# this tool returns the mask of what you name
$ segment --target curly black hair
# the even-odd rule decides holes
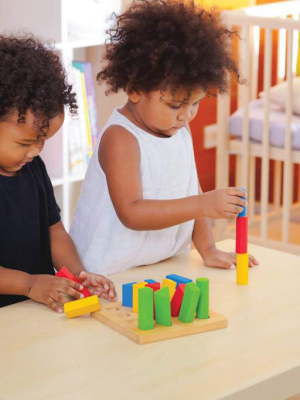
[[[102,60],[107,62],[97,76],[98,83],[106,82],[108,86],[107,94],[121,90],[146,92],[167,88],[175,89],[181,87],[191,90],[195,87],[199,87],[208,94],[225,93],[228,88],[228,72],[233,74],[241,84],[238,68],[231,52],[230,41],[237,32],[232,32],[226,28],[218,11],[213,9],[209,12],[191,0],[135,0],[127,11],[118,16],[114,14],[116,25],[107,31],[110,37],[106,43],[106,52]]]
[[[46,135],[49,125],[49,121],[54,117],[62,113],[65,105],[69,107],[71,114],[76,114],[77,106],[75,93],[72,92],[72,86],[67,83],[66,74],[58,55],[50,48],[45,45],[31,34],[26,34],[18,37],[13,35],[9,36],[0,35],[0,121],[5,119],[15,112],[18,111],[18,123],[24,123],[27,110],[29,110],[35,115],[34,124],[40,131],[42,135]]]

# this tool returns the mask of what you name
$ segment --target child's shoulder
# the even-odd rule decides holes
[[[135,136],[124,127],[119,125],[110,125],[103,133],[100,143],[98,151],[99,161],[101,165],[103,161],[107,160],[107,162],[114,159],[119,159],[128,158],[128,156],[133,155],[139,152],[139,146],[138,141]]]

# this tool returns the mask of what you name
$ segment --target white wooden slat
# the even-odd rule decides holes
[[[241,183],[239,183],[240,186],[245,188],[248,192],[248,187],[249,181],[248,177],[249,173],[249,113],[250,91],[250,65],[251,61],[250,52],[250,27],[247,25],[242,27],[241,34],[242,41],[241,42],[241,55],[242,59],[241,70],[242,76],[247,80],[247,84],[242,85],[242,98],[243,114],[242,137],[242,144],[241,167]]]
[[[279,83],[283,81],[285,77],[286,61],[286,29],[279,29],[278,32],[278,43],[277,64],[277,83]]]
[[[251,100],[255,100],[257,98],[258,84],[259,61],[259,56],[260,34],[260,30],[259,26],[253,26],[251,29],[252,48],[251,55],[251,84],[250,82],[251,88]]]
[[[263,144],[262,167],[261,192],[261,228],[260,235],[262,240],[267,240],[267,221],[268,205],[269,183],[269,121],[270,99],[271,71],[272,47],[272,31],[269,27],[265,31],[264,61],[264,111],[263,134]]]
[[[249,183],[248,204],[248,214],[249,222],[250,224],[253,220],[255,215],[255,169],[256,158],[250,155],[249,160]]]
[[[281,191],[282,171],[282,163],[278,160],[274,160],[274,179],[273,196],[274,208],[277,210],[279,210],[280,206],[281,195]]]
[[[230,104],[230,94],[225,94],[227,95],[218,96],[217,101],[217,138],[216,161],[216,188],[224,188],[228,186],[228,178],[229,180],[228,171],[229,157],[228,153],[229,135],[228,128],[229,124]],[[216,236],[217,240],[221,240],[226,230],[227,222],[226,220],[221,220],[216,220]]]
[[[292,174],[291,169],[292,169],[291,154],[291,129],[292,107],[293,85],[292,81],[293,77],[292,65],[293,61],[293,30],[289,28],[288,33],[287,60],[287,88],[286,111],[286,120],[285,143],[285,147],[284,151],[285,155],[284,166],[283,199],[283,208],[282,231],[282,239],[283,243],[288,243],[289,235],[289,220],[290,216],[291,196],[291,188],[292,182],[291,178]]]
[[[228,12],[224,11],[223,14],[223,18],[226,23],[233,25],[237,24],[238,25],[247,24],[260,26],[261,28],[278,29],[299,29],[299,22],[294,20],[286,19],[281,19],[289,14],[284,11],[281,16],[276,18],[264,17],[247,15],[242,12],[232,11]],[[272,3],[272,7],[276,4]],[[271,8],[268,9],[271,10]]]
[[[299,39],[300,19],[300,6],[297,12],[293,14],[293,19],[299,23],[299,29],[294,31],[293,34],[293,53],[292,60],[293,58],[292,64],[292,68],[293,76],[296,76],[297,68],[297,62],[299,50]]]

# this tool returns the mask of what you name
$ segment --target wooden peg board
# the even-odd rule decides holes
[[[210,319],[196,319],[191,323],[184,323],[175,318],[172,317],[172,327],[167,327],[158,325],[154,325],[154,329],[146,331],[140,330],[138,327],[138,314],[133,312],[131,308],[124,307],[120,301],[115,303],[110,303],[102,304],[102,310],[91,313],[91,316],[139,344],[145,344],[168,339],[200,333],[220,329],[227,327],[227,320],[225,317],[210,310]]]

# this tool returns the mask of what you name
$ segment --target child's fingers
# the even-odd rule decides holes
[[[227,269],[231,270],[235,269],[235,264],[229,260],[225,260],[225,259],[218,258],[211,262],[210,262],[208,266],[214,266],[212,267]]]
[[[95,279],[95,284],[96,282],[97,286],[103,286],[106,292],[110,293],[111,291],[115,296],[116,294],[115,287],[113,283],[113,282],[101,275],[95,274],[93,278]]]
[[[238,213],[233,213],[225,211],[224,214],[224,218],[227,219],[235,219],[237,217]]]
[[[53,299],[49,298],[49,301],[47,303],[48,307],[55,311],[55,312],[59,313],[63,313],[63,309],[60,307],[58,305]]]
[[[101,298],[103,298],[109,301],[116,301],[117,299],[117,297],[116,296],[112,297],[110,297],[108,293],[102,292],[104,293],[100,293],[102,294],[98,296]]]
[[[230,196],[228,199],[228,204],[237,205],[243,207],[247,206],[247,202],[243,199],[239,197],[235,196]]]
[[[62,299],[62,301],[58,300],[56,295],[55,300],[60,302],[62,304],[66,302],[65,299],[60,293],[64,293],[69,295],[75,298],[80,299],[84,297],[85,296],[78,291],[83,289],[83,286],[73,281],[67,279],[61,278],[57,278],[56,283],[56,290],[59,294]]]
[[[255,265],[259,265],[259,263],[257,259],[251,255],[249,255],[249,265],[250,267],[254,267]]]
[[[243,197],[247,197],[247,193],[243,190],[239,188],[231,187],[230,186],[227,190],[227,194],[233,196]]]
[[[87,286],[88,284],[88,273],[85,271],[81,271],[79,275],[78,274],[78,278],[84,286]]]
[[[228,212],[236,215],[243,211],[243,207],[237,205],[229,204],[228,204],[226,208],[226,212]]]

